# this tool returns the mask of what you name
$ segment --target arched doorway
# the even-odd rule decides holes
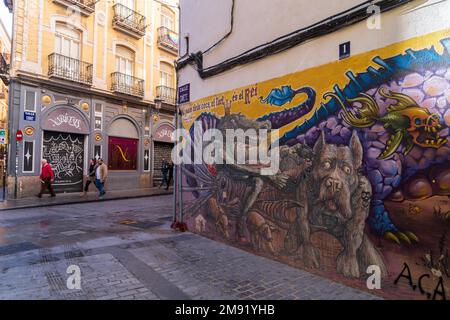
[[[85,158],[85,145],[87,141],[86,137],[89,133],[89,123],[86,117],[77,109],[70,106],[59,106],[52,109],[42,117],[41,126],[43,133],[42,158],[46,159],[51,165],[55,174],[54,188],[56,192],[78,192],[82,190],[83,182],[83,173]]]
[[[108,166],[109,170],[117,171],[134,170],[138,170],[138,160],[139,138],[139,133],[135,125],[129,119],[123,118],[118,118],[112,122],[108,131]]]

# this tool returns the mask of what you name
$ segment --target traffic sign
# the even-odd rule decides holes
[[[21,130],[17,130],[16,135],[16,139],[18,142],[22,141],[23,137],[23,134]]]
[[[0,144],[6,144],[6,129],[0,129]]]

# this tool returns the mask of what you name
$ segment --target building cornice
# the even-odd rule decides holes
[[[155,103],[152,101],[144,100],[125,95],[119,95],[112,92],[81,85],[78,83],[72,83],[65,81],[49,79],[38,75],[25,72],[18,70],[16,76],[10,80],[13,81],[55,91],[62,94],[86,95],[93,99],[100,98],[98,97],[105,98],[114,103],[119,104],[127,103],[130,107],[134,106],[139,107],[154,107]]]

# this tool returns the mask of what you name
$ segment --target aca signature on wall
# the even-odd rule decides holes
[[[372,61],[379,65],[378,69],[370,66],[365,73],[353,74],[350,70],[346,74],[350,81],[343,89],[336,86],[324,96],[316,108],[316,89],[307,85],[295,89],[289,84],[272,90],[267,96],[260,99],[261,106],[288,106],[288,108],[254,119],[235,112],[225,103],[224,116],[204,112],[198,118],[204,131],[211,128],[223,130],[234,126],[243,129],[280,128],[303,118],[299,125],[280,138],[280,172],[274,176],[262,176],[255,174],[250,165],[237,167],[233,164],[215,165],[183,165],[183,172],[188,186],[184,189],[192,194],[194,200],[186,205],[186,219],[197,232],[216,236],[281,260],[317,270],[331,270],[346,279],[361,279],[369,265],[379,265],[384,277],[395,277],[389,271],[397,261],[387,261],[384,252],[394,245],[406,248],[418,256],[427,256],[417,244],[430,242],[431,233],[441,231],[421,229],[421,224],[438,228],[443,225],[433,220],[433,209],[425,201],[432,196],[445,197],[450,196],[450,128],[450,38],[440,40],[445,52],[438,54],[434,48],[416,51],[408,50],[404,53],[390,58],[375,57]],[[403,227],[404,217],[388,209],[388,206],[416,207],[421,204],[414,230]],[[423,275],[418,287],[430,299],[445,294],[445,281],[438,281],[434,292],[424,291],[420,286],[427,276]],[[302,92],[308,98],[299,105],[289,107],[294,97]],[[407,263],[405,269],[397,278],[397,282],[406,277],[412,284],[412,276]],[[328,251],[333,252],[334,261],[330,263]],[[446,209],[440,208],[440,215],[446,217]],[[333,248],[326,247],[333,241]]]

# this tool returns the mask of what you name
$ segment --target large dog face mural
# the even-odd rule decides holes
[[[323,132],[314,146],[315,159],[314,160],[315,165],[313,169],[313,182],[318,185],[318,196],[315,200],[315,205],[321,208],[325,214],[335,215],[338,220],[344,221],[351,217],[352,208],[351,207],[351,196],[355,191],[358,186],[358,173],[361,167],[362,161],[362,147],[359,139],[355,133],[352,136],[349,146],[339,146],[326,143]]]

